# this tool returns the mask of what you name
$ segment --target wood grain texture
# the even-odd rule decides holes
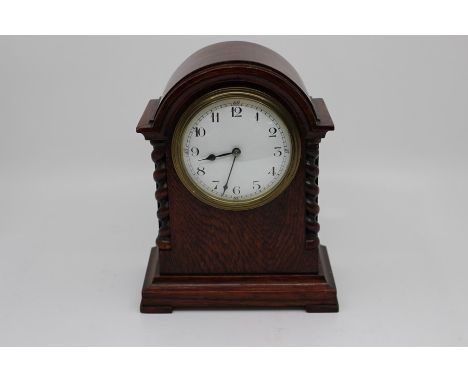
[[[302,162],[297,174],[290,186],[277,198],[264,206],[246,211],[227,211],[206,205],[190,194],[178,178],[172,165],[168,163],[168,186],[170,190],[170,205],[172,240],[172,250],[161,254],[161,273],[170,274],[191,274],[260,273],[311,273],[317,271],[317,261],[312,252],[307,252],[305,246],[304,211],[305,207],[304,198],[304,167]]]
[[[142,292],[141,312],[148,313],[166,313],[178,308],[229,308],[250,307],[291,308],[295,307],[302,308],[309,312],[338,312],[338,305],[335,286],[326,248],[320,245],[319,250],[319,270],[317,274],[305,275],[290,274],[286,275],[181,275],[168,276],[160,275],[158,271],[159,253],[157,247],[153,248],[150,257],[147,274]]]
[[[231,64],[236,63],[251,63],[272,68],[289,78],[307,95],[307,91],[303,82],[295,68],[283,57],[276,52],[261,45],[255,43],[240,41],[228,41],[210,45],[198,50],[184,61],[173,74],[169,80],[165,90],[163,96],[167,94],[175,85],[185,77],[191,75],[194,71],[223,63]]]
[[[324,137],[327,132],[334,129],[333,123],[321,99],[314,102],[308,96],[302,81],[293,67],[281,56],[269,49],[259,45],[245,42],[226,42],[211,45],[196,52],[187,59],[175,72],[168,84],[158,107],[154,115],[150,120],[140,121],[137,127],[137,132],[142,133],[148,140],[166,140],[170,138],[175,125],[187,107],[197,98],[210,91],[226,87],[238,86],[255,88],[277,98],[292,114],[306,139],[314,139],[318,137]],[[328,118],[318,117],[316,107]]]

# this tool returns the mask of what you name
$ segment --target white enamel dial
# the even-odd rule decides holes
[[[286,123],[274,109],[257,99],[239,96],[232,96],[219,99],[205,105],[189,118],[184,127],[180,137],[181,164],[191,182],[203,193],[210,198],[233,205],[237,202],[245,203],[260,199],[269,194],[280,185],[290,170],[294,149],[293,138]]]

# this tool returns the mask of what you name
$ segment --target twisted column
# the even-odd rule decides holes
[[[159,232],[156,241],[156,245],[162,250],[167,250],[171,249],[171,237],[169,217],[169,207],[167,181],[166,158],[165,150],[166,146],[166,142],[150,141],[153,147],[153,150],[151,155],[152,159],[155,164],[155,170],[153,174],[153,177],[156,183],[156,188],[155,197],[157,201],[158,209],[157,214],[159,225]]]
[[[305,200],[306,204],[305,213],[306,241],[306,247],[309,249],[317,248],[320,243],[318,235],[320,228],[318,221],[318,214],[320,210],[318,203],[318,199],[319,189],[318,185],[319,165],[319,143],[312,141],[306,141],[305,160]]]

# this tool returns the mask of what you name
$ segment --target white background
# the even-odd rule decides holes
[[[468,337],[466,222],[467,205],[466,154],[468,89],[468,39],[464,37],[243,37],[237,38],[261,43],[282,54],[296,67],[313,97],[324,97],[337,128],[321,144],[320,207],[321,241],[327,244],[337,285],[341,312],[337,314],[307,314],[299,310],[176,311],[171,315],[143,315],[138,312],[139,295],[149,253],[156,235],[156,208],[149,143],[135,133],[135,126],[149,98],[158,98],[172,72],[190,53],[214,41],[237,39],[233,37],[1,37],[0,42],[0,125],[3,133],[0,142],[0,345],[445,345],[467,345]]]

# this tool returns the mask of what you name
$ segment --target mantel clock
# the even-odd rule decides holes
[[[319,143],[334,126],[323,99],[309,97],[303,83],[295,69],[282,57],[266,47],[246,42],[225,42],[208,46],[194,53],[174,72],[161,98],[150,100],[136,128],[153,146],[152,158],[155,164],[156,197],[158,209],[159,233],[151,253],[142,292],[141,311],[147,313],[168,313],[175,308],[258,307],[302,307],[308,312],[337,312],[338,308],[335,286],[326,248],[319,241],[318,171]]]

